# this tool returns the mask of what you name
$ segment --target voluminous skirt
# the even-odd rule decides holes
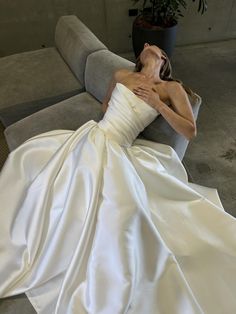
[[[220,314],[231,314],[236,312],[236,221],[234,217],[225,212],[216,189],[202,186],[188,182],[186,170],[174,150],[170,146],[141,139],[136,139],[131,147],[123,147],[107,137],[93,119],[75,131],[67,130],[54,130],[33,137],[11,152],[1,172],[0,181],[0,271],[0,297],[26,293],[37,312],[43,314],[55,313],[59,314],[72,313],[113,314],[124,313],[147,314],[189,314],[193,313]]]

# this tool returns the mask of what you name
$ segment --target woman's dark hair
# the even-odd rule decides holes
[[[169,81],[176,81],[180,83],[188,94],[192,97],[194,98],[198,97],[196,95],[190,88],[183,84],[183,83],[181,80],[173,78],[172,75],[172,67],[169,59],[165,51],[158,47],[161,51],[165,58],[163,58],[164,60],[163,64],[160,70],[160,77],[162,80]],[[136,58],[135,67],[135,72],[140,72],[143,66],[140,60],[140,55]]]

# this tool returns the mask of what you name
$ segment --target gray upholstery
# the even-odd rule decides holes
[[[62,16],[59,20],[56,27],[55,34],[55,43],[60,53],[71,69],[80,82],[84,85],[84,75],[86,60],[88,55],[92,52],[103,49],[108,49],[76,16],[71,15],[69,16]]]
[[[96,52],[90,54],[87,59],[85,74],[85,85],[86,91],[93,95],[98,101],[102,102],[105,97],[109,84],[111,78],[115,70],[122,68],[128,69],[132,71],[134,70],[134,63],[123,58],[108,50],[104,50]]]
[[[84,84],[84,74],[87,56],[92,52],[108,48],[74,15],[60,17],[57,23],[55,31],[55,47],[51,47],[12,55],[6,57],[0,58],[0,119],[5,127],[6,127],[27,116],[43,108],[47,107],[67,98],[85,91]]]
[[[5,108],[0,111],[1,115],[1,120],[5,127],[15,123],[16,122],[44,108],[51,106],[51,105],[68,98],[74,95],[76,95],[84,91],[84,87],[83,89],[68,92],[61,95],[58,95],[37,100],[36,102],[34,101],[27,102],[15,105]],[[19,109],[20,106],[20,111]]]
[[[86,59],[82,52],[72,54],[64,52],[67,62],[72,66],[74,71],[79,75],[84,72],[84,81],[86,91],[43,109],[7,127],[4,132],[10,151],[16,148],[26,140],[31,137],[41,133],[56,129],[67,129],[74,130],[78,128],[86,122],[92,119],[99,122],[103,115],[101,108],[101,104],[107,91],[110,79],[114,71],[119,68],[134,69],[134,63],[131,62],[100,46],[101,50],[88,52],[86,45],[81,44],[81,46],[73,46],[73,49],[85,49]],[[160,114],[138,137],[169,145],[173,147],[182,161],[189,142],[189,141],[175,131]],[[57,32],[66,20],[66,25],[70,25],[69,29],[73,28],[75,33],[71,31],[72,40],[76,36],[76,42],[80,42],[80,32],[76,25],[74,16],[68,17],[64,18],[60,18],[61,24],[59,24]],[[202,100],[200,96],[196,94],[197,98],[189,98],[192,105],[195,118],[197,120],[198,113]],[[88,37],[92,38],[91,33],[88,29],[82,27],[82,38],[86,38],[86,31],[88,31]],[[77,60],[79,55],[84,60],[84,64]],[[80,64],[81,68],[79,71],[75,64]],[[72,22],[67,21],[72,17]],[[63,39],[60,44],[63,45]],[[62,32],[63,36],[67,35]],[[66,42],[66,46],[70,45]],[[69,47],[66,47],[64,51]]]
[[[62,129],[75,130],[89,120],[93,119],[98,122],[102,118],[103,114],[100,103],[92,96],[85,92],[74,96],[66,100],[39,111],[19,121],[5,129],[4,133],[6,138],[9,149],[12,151],[29,138],[41,133],[57,129]]]
[[[76,78],[68,66],[63,60],[55,47],[48,48],[16,54],[0,58],[0,118],[4,126],[8,126],[23,117],[54,103],[84,91],[84,87]]]

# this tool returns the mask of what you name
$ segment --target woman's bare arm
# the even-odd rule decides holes
[[[173,82],[170,90],[169,88],[169,93],[170,97],[174,110],[173,110],[167,106],[160,100],[157,109],[167,121],[176,131],[184,136],[189,140],[193,139],[197,134],[197,129],[195,120],[192,109],[191,104],[185,91],[182,86],[178,83]]]
[[[196,136],[197,132],[196,124],[193,113],[191,105],[186,92],[182,86],[178,83],[174,82],[169,82],[168,86],[168,92],[171,102],[173,109],[172,109],[161,100],[159,96],[155,94],[151,88],[146,83],[142,83],[139,87],[134,90],[136,95],[137,95],[156,109],[165,119],[173,128],[175,131],[183,135],[189,140]]]

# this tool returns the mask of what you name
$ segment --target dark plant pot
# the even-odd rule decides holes
[[[168,27],[151,26],[147,27],[142,23],[140,23],[140,16],[137,16],[133,23],[132,34],[132,40],[134,52],[136,59],[140,53],[143,49],[145,42],[149,43],[151,45],[156,45],[165,51],[170,59],[172,55],[174,48],[176,40],[177,26],[178,24]]]

